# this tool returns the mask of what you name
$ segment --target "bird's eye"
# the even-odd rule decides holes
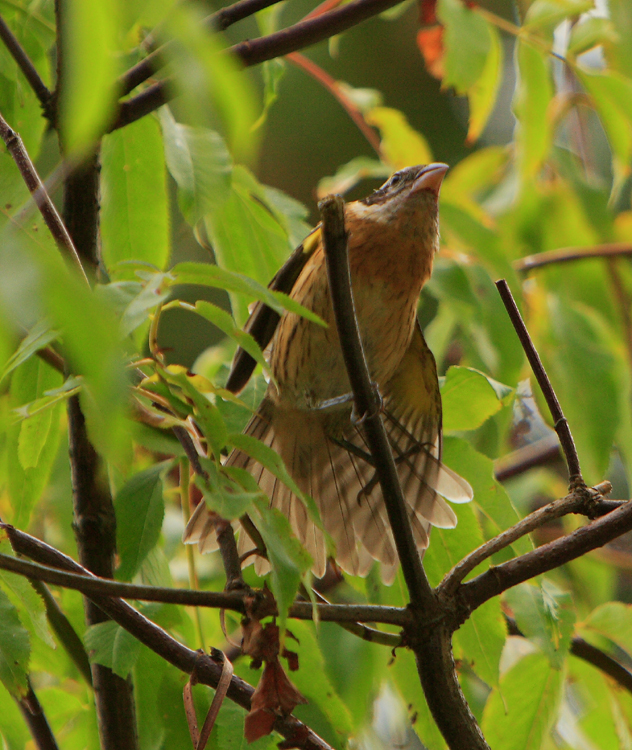
[[[397,174],[393,175],[390,181],[391,187],[396,185],[400,182],[402,178],[401,174]]]

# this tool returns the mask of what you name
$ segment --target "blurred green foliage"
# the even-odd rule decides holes
[[[118,578],[166,586],[189,584],[175,457],[182,453],[169,428],[197,422],[214,455],[201,493],[228,517],[253,512],[271,553],[270,585],[284,616],[311,564],[280,513],[270,513],[257,485],[237,472],[225,473],[218,459],[221,449],[246,443],[239,433],[266,387],[261,366],[239,399],[222,389],[235,346],[256,347],[240,330],[252,301],[261,300],[280,311],[296,304],[264,286],[310,229],[315,196],[335,190],[357,198],[398,167],[437,158],[452,164],[441,197],[442,247],[420,302],[420,317],[443,378],[445,461],[473,485],[475,501],[459,508],[456,530],[435,529],[424,563],[433,586],[466,554],[545,502],[564,494],[564,469],[554,458],[499,483],[493,472],[521,459],[515,450],[551,441],[550,418],[492,282],[504,276],[511,287],[570,423],[587,483],[612,479],[617,497],[628,498],[632,455],[632,214],[630,182],[632,155],[632,19],[628,0],[610,0],[607,14],[587,0],[525,0],[509,11],[505,4],[421,0],[427,34],[416,39],[416,9],[407,4],[308,51],[310,61],[277,59],[245,72],[224,49],[233,41],[275,31],[314,9],[304,0],[270,8],[219,36],[202,23],[204,4],[157,0],[71,2],[58,50],[53,1],[11,0],[0,12],[47,86],[54,86],[55,51],[63,62],[58,134],[70,162],[86,154],[114,117],[117,77],[145,56],[148,31],[154,45],[174,39],[165,54],[175,101],[101,140],[101,279],[91,291],[61,259],[8,152],[0,151],[0,517],[74,555],[64,401],[79,392],[92,441],[105,461],[118,519]],[[476,610],[453,639],[463,689],[494,750],[561,747],[614,748],[632,745],[632,697],[569,651],[576,634],[630,665],[632,657],[629,571],[632,551],[626,539],[512,591]],[[335,747],[389,748],[415,733],[430,750],[445,746],[426,708],[411,654],[360,640],[335,625],[288,622],[301,667],[292,679],[310,702],[295,712]],[[28,674],[62,747],[98,747],[92,694],[63,648],[54,648],[41,600],[24,580],[0,570],[0,735],[9,750],[25,749],[29,735],[13,700],[26,694]],[[180,699],[184,677],[112,622],[86,629],[79,594],[60,590],[54,596],[95,660],[134,680],[142,750],[185,746],[189,739]],[[0,111],[48,176],[57,157],[36,97],[6,47],[0,44]],[[142,612],[192,648],[226,643],[216,612],[150,605]],[[405,606],[403,579],[385,588],[374,569],[366,579],[348,579],[331,593],[333,599]],[[210,747],[243,747],[243,709],[224,705]],[[573,528],[579,522],[567,519],[493,557],[499,562]],[[216,554],[196,560],[201,587],[221,591],[225,576]],[[69,371],[63,375],[34,354],[47,345],[64,354]],[[283,481],[291,481],[277,458],[253,444],[247,447]],[[183,346],[197,317],[210,327],[195,343],[196,360]],[[525,638],[508,637],[502,613],[512,613]],[[239,659],[236,672],[254,684],[259,674]],[[210,691],[199,686],[194,697],[200,711],[210,704]],[[275,746],[271,736],[254,743],[260,749]],[[263,585],[248,568],[248,583]]]

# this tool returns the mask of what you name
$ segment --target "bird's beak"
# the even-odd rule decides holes
[[[445,175],[449,168],[448,165],[441,163],[433,163],[426,166],[414,182],[413,188],[413,192],[424,190],[430,190],[438,197],[441,185]]]

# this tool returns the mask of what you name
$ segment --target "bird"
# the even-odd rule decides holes
[[[226,465],[242,468],[252,474],[271,503],[289,519],[293,531],[312,557],[314,576],[323,577],[333,540],[336,563],[348,574],[366,576],[376,559],[382,564],[382,578],[387,584],[393,581],[399,562],[381,491],[359,420],[354,419],[350,389],[331,304],[321,226],[316,226],[269,284],[271,289],[283,291],[325,320],[326,328],[287,310],[280,314],[261,302],[255,304],[245,328],[266,351],[271,377],[265,396],[244,431],[278,452],[299,489],[314,499],[322,520],[322,528],[311,519],[303,501],[267,469],[236,448],[227,458]],[[430,527],[453,528],[458,518],[445,499],[458,503],[471,501],[473,494],[470,484],[441,462],[442,410],[436,364],[417,319],[417,305],[422,288],[429,279],[439,243],[439,191],[448,166],[439,162],[400,169],[367,198],[344,204],[351,283],[359,329],[371,378],[380,392],[384,422],[397,467],[416,544],[421,553],[428,547]],[[215,516],[201,501],[190,518],[183,536],[185,543],[198,543],[201,552],[216,549]],[[225,387],[239,394],[251,376],[257,362],[246,352],[238,349]],[[240,531],[239,552],[244,555],[252,546],[245,523]],[[270,570],[267,559],[256,557],[254,570],[261,575]]]

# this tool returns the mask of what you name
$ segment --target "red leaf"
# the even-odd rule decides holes
[[[419,30],[417,36],[417,44],[424,58],[426,68],[431,75],[438,79],[442,79],[444,75],[443,58],[444,54],[443,39],[443,26],[437,25],[432,27]]]

